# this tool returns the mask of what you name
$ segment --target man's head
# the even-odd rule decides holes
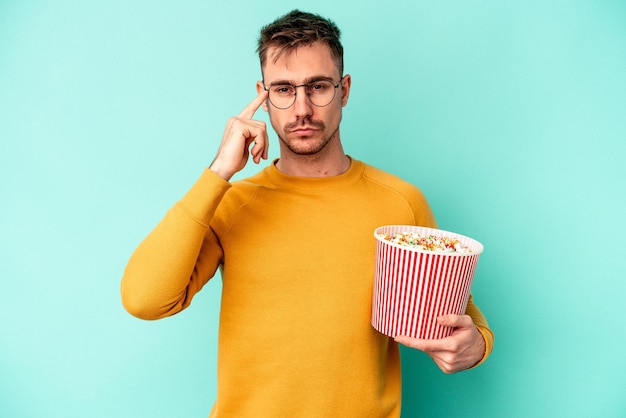
[[[339,30],[335,24],[317,15],[301,12],[296,10],[280,18],[262,29],[258,47],[261,64],[263,79],[257,82],[257,93],[265,90],[269,92],[268,99],[263,105],[263,109],[269,113],[270,121],[280,140],[281,157],[292,156],[317,156],[343,154],[339,137],[339,126],[342,116],[342,108],[347,104],[351,82],[350,74],[343,75],[342,47],[339,41]]]
[[[289,13],[277,19],[261,29],[257,47],[262,72],[268,59],[268,49],[272,47],[273,53],[271,59],[278,60],[282,55],[292,52],[301,47],[321,43],[325,44],[329,47],[340,76],[343,74],[343,47],[340,41],[340,30],[333,22],[316,14],[308,13],[294,10]]]

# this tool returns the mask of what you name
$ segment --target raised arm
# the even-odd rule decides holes
[[[129,313],[143,319],[157,319],[172,315],[187,307],[194,296],[215,273],[224,256],[219,241],[209,226],[214,214],[222,199],[231,185],[228,181],[233,174],[244,168],[250,155],[256,164],[262,159],[267,159],[268,139],[264,122],[252,120],[253,115],[267,97],[267,92],[263,91],[237,116],[229,119],[217,154],[211,165],[182,199],[173,206],[159,223],[134,251],[125,269],[121,284],[122,303]]]

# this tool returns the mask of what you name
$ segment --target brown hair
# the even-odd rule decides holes
[[[267,60],[267,50],[271,47],[276,47],[275,61],[282,55],[303,46],[309,46],[317,42],[322,42],[328,45],[335,60],[341,76],[343,72],[343,47],[340,41],[340,31],[334,22],[319,15],[300,11],[296,9],[270,23],[261,29],[257,47],[262,70]]]

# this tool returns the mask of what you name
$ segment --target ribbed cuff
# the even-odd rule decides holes
[[[208,226],[218,206],[227,190],[232,186],[229,182],[223,179],[209,169],[207,167],[197,181],[178,203],[188,214],[199,222]]]

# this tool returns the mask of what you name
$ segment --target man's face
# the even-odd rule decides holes
[[[331,102],[327,106],[321,107],[313,105],[307,96],[304,87],[298,87],[295,102],[292,106],[286,109],[278,109],[268,100],[263,106],[264,110],[269,111],[270,121],[280,140],[281,154],[287,152],[299,155],[314,155],[323,150],[330,141],[339,141],[339,126],[342,114],[342,107],[347,104],[350,86],[350,76],[346,75],[343,79],[327,45],[322,43],[317,43],[310,46],[304,46],[283,55],[274,63],[275,48],[269,48],[267,52],[268,59],[263,70],[265,88],[280,84],[300,85],[323,79],[332,80],[332,84],[340,83]],[[263,82],[257,82],[257,89],[259,93],[263,88]]]

